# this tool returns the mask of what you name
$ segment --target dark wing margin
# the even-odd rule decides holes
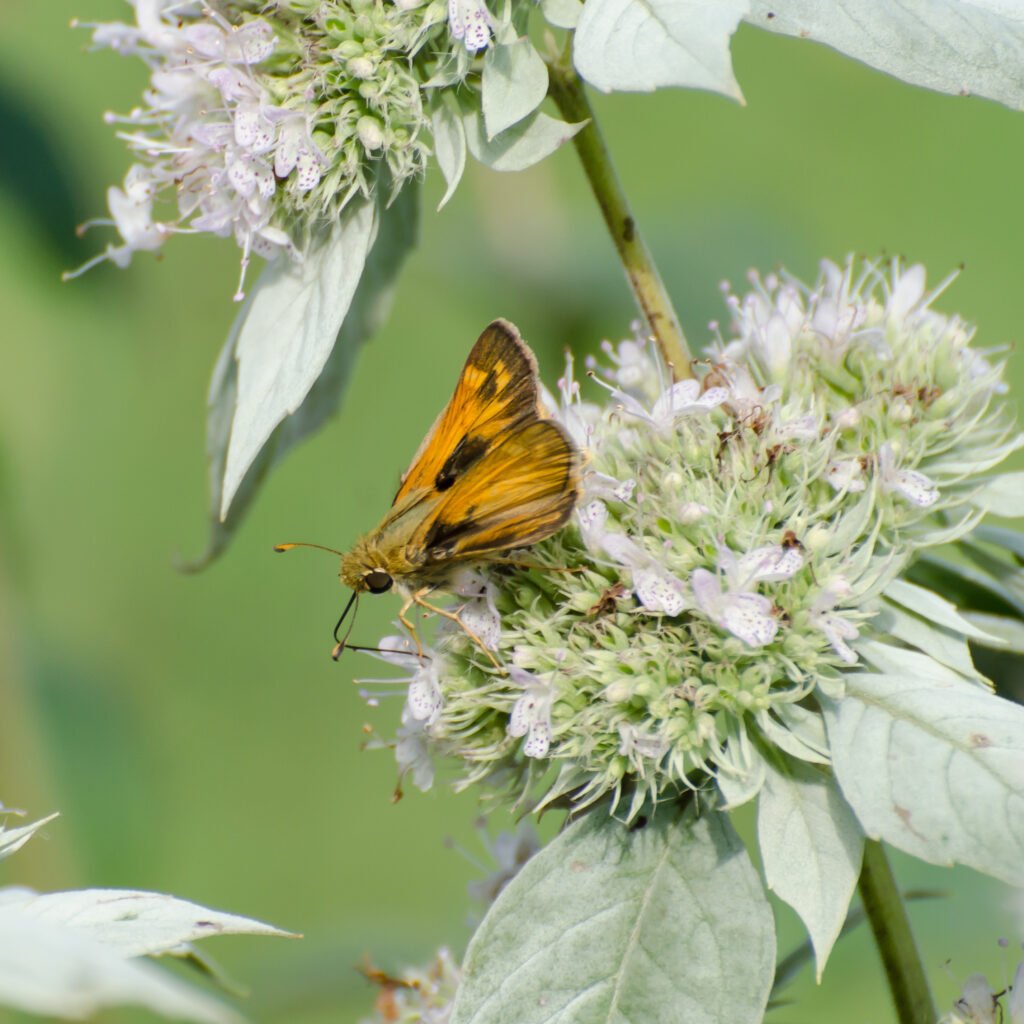
[[[538,415],[538,398],[536,361],[514,326],[501,319],[492,322],[481,334],[467,358],[452,397],[428,433],[405,473],[395,499],[395,503],[413,491],[447,490],[479,459],[483,457],[510,430]]]

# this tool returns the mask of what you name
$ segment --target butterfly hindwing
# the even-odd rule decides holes
[[[403,477],[394,505],[416,493],[424,499],[433,492],[445,492],[480,459],[486,455],[500,438],[537,416],[536,362],[514,327],[504,320],[495,320],[482,333],[467,358],[452,398],[427,435]]]
[[[511,434],[475,462],[454,484],[413,536],[410,546],[423,552],[426,564],[470,558],[515,547],[527,546],[553,533],[566,522],[578,498],[579,455],[562,427],[551,420],[533,419]]]

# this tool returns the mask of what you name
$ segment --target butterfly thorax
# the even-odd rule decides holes
[[[450,573],[448,567],[427,565],[423,550],[408,544],[387,518],[377,530],[360,538],[349,552],[342,557],[339,573],[341,581],[358,593],[365,591],[380,593],[394,585],[403,590],[442,585]]]

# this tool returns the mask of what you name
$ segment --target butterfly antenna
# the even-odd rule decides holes
[[[344,650],[346,650],[375,653],[389,653],[403,655],[411,655],[411,651],[404,649],[386,648],[365,646],[346,643]],[[423,654],[423,659],[430,661],[430,655]]]
[[[334,660],[338,660],[346,645],[355,623],[356,614],[353,614],[352,619],[345,633],[343,638],[339,639],[338,634],[344,621],[352,608],[353,604],[357,604],[358,594],[353,592],[340,617],[334,629],[334,636],[336,643],[331,655]]]
[[[274,552],[284,552],[296,547],[304,547],[322,550],[344,558],[344,553],[319,544],[300,542],[293,542],[282,544],[274,545]]]

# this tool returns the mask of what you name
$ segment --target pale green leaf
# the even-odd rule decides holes
[[[1003,473],[986,481],[971,495],[970,502],[978,508],[1002,517],[1013,518],[1024,516],[1024,472]]]
[[[926,654],[937,662],[955,671],[964,677],[984,681],[984,677],[975,669],[966,640],[962,634],[938,626],[926,619],[919,617],[895,602],[884,600],[882,607],[872,623],[873,627]]]
[[[62,921],[51,920],[27,914],[23,902],[24,890],[0,890],[0,1004],[28,1012],[71,1019],[87,1018],[110,1006],[135,1005],[146,1007],[173,1019],[222,1024],[240,1024],[241,1018],[228,1007],[149,962],[126,958],[121,952]]]
[[[975,641],[984,646],[1024,654],[1024,621],[1016,618],[980,612],[965,613],[972,622],[984,631],[984,635],[990,639]]]
[[[988,683],[972,671],[970,675],[966,675],[955,668],[933,658],[930,654],[877,640],[861,640],[856,643],[858,654],[882,674],[915,676],[941,686],[971,685],[989,689]]]
[[[207,908],[167,894],[117,889],[90,889],[38,894],[22,888],[15,894],[8,889],[6,907],[18,906],[24,916],[67,926],[126,957],[168,954],[188,954],[187,944],[210,936],[230,934],[289,936],[287,932],[253,919]]]
[[[966,636],[981,640],[986,639],[984,632],[971,623],[960,614],[955,605],[926,588],[902,579],[898,579],[890,583],[884,595],[917,615],[929,620],[946,629],[961,633]]]
[[[1024,708],[943,671],[938,676],[902,671],[898,674],[848,673],[846,697],[836,701],[822,697],[836,779],[865,832],[926,861],[941,864],[959,862],[1018,886],[1024,884]]]
[[[497,171],[519,171],[538,163],[575,135],[587,122],[569,124],[539,111],[490,140],[485,137],[481,117],[477,111],[470,111],[464,117],[467,144],[473,157],[486,166]]]
[[[954,95],[971,94],[993,99],[1019,111],[1024,105],[1024,6],[1014,0],[783,0],[751,0],[748,22],[771,31],[823,43],[866,64],[915,85]]]
[[[415,242],[419,213],[420,186],[407,184],[391,206],[380,212],[377,239],[367,259],[360,282],[327,362],[299,409],[277,427],[244,476],[225,519],[220,519],[220,500],[237,391],[238,364],[234,356],[238,331],[246,316],[246,307],[242,310],[221,353],[211,381],[208,402],[207,447],[211,501],[209,541],[204,555],[185,569],[200,569],[214,559],[225,547],[247,511],[267,473],[292,446],[319,428],[336,411],[359,346],[377,332],[385,319],[404,258]]]
[[[332,228],[328,237],[312,248],[300,265],[280,258],[267,266],[253,291],[238,332],[234,355],[238,363],[236,400],[224,470],[219,517],[225,520],[236,492],[278,425],[298,410],[319,377],[333,349],[377,233],[378,213],[377,204],[357,198],[351,201]]]
[[[574,29],[577,25],[584,6],[581,0],[541,0],[541,8],[547,22],[553,26],[566,29]]]
[[[58,817],[58,813],[54,813],[27,825],[10,828],[0,825],[0,859],[9,856],[21,848],[41,828]],[[5,814],[16,813],[0,806],[0,812]]]
[[[573,57],[580,76],[600,90],[652,91],[661,87],[672,86],[715,91],[742,102],[742,95],[733,74],[729,50],[730,39],[748,8],[748,0],[586,0],[575,34]]]
[[[466,160],[466,138],[461,116],[442,97],[435,106],[432,116],[432,127],[435,157],[447,185],[446,191],[437,208],[439,210],[445,206],[457,188],[464,171]]]
[[[974,532],[972,539],[993,544],[1013,554],[1018,561],[1024,561],[1024,532],[1003,527],[997,527],[982,523]]]
[[[967,481],[959,480],[960,487],[976,485],[978,475],[1000,464],[1011,454],[1024,446],[1024,434],[1012,435],[1000,444],[996,444],[994,439],[984,446],[986,454],[982,458],[977,450],[972,452],[969,458],[948,456],[923,463],[920,467],[928,474],[937,478],[966,477]],[[992,477],[992,482],[998,481],[999,477]],[[1012,476],[1016,474],[1004,474]]]
[[[723,797],[722,810],[730,810],[743,805],[756,797],[764,784],[766,769],[765,760],[751,741],[744,726],[740,723],[728,736],[716,780],[718,788]]]
[[[758,803],[757,825],[758,841],[768,887],[795,910],[807,928],[814,950],[819,981],[830,952],[843,927],[849,905],[859,874],[865,834],[829,774],[796,760],[781,759],[767,762],[767,776]]]
[[[795,757],[813,763],[830,764],[827,741],[821,715],[793,703],[776,703],[771,708],[758,712],[756,718],[758,726],[770,743]]]
[[[760,1024],[773,977],[775,941],[772,914],[748,855],[725,814],[711,811],[694,820],[662,808],[642,827],[629,828],[598,809],[575,822],[526,864],[493,904],[469,945],[451,1024],[721,1024]]]
[[[481,107],[488,141],[533,113],[545,98],[548,87],[548,74],[546,66],[528,38],[520,38],[510,43],[490,46],[483,59]]]

